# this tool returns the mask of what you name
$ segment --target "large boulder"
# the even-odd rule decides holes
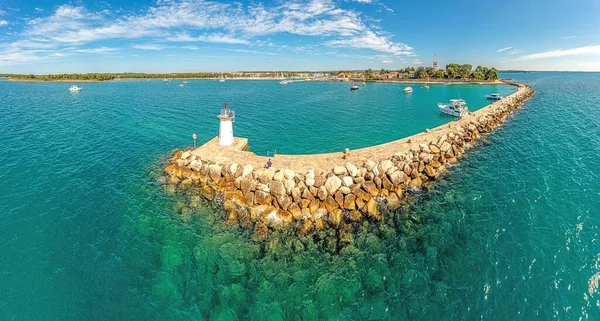
[[[329,222],[335,227],[339,227],[343,219],[343,212],[341,209],[337,208],[330,212],[329,213]]]
[[[346,167],[342,166],[335,166],[333,169],[333,173],[336,175],[346,175],[347,173]]]
[[[194,160],[190,162],[189,167],[191,169],[198,172],[201,170],[202,166],[202,161],[200,160]]]
[[[353,178],[349,176],[346,176],[342,178],[342,186],[345,186],[350,187],[354,182]]]
[[[213,164],[209,166],[209,173],[210,177],[214,182],[218,182],[220,181],[222,168],[221,166],[214,164]]]
[[[284,172],[282,170],[278,170],[274,173],[273,178],[273,180],[279,181],[283,181],[284,177]]]
[[[379,210],[379,207],[375,199],[371,199],[366,205],[367,211],[368,216],[371,218],[379,221],[383,218]]]
[[[403,183],[407,180],[408,177],[405,172],[398,170],[390,175],[390,179],[393,184],[397,186]]]
[[[358,168],[354,165],[351,163],[347,163],[346,165],[346,169],[348,173],[351,177],[356,177],[358,174]]]
[[[366,164],[365,162],[365,166],[367,170],[368,171],[372,171],[373,169],[377,164],[376,162],[375,164],[375,162],[371,160],[367,160]]]
[[[327,188],[324,186],[322,186],[318,189],[317,196],[321,201],[323,201],[327,198],[328,194]]]
[[[240,176],[245,177],[249,175],[253,172],[253,166],[249,164],[245,165],[244,164],[242,175]]]
[[[325,182],[325,186],[329,194],[333,194],[334,193],[341,187],[342,181],[341,179],[336,176],[330,176]]]
[[[294,179],[295,176],[295,172],[291,170],[287,169],[283,170],[285,179],[290,180]]]
[[[356,196],[352,194],[347,194],[344,199],[343,208],[349,210],[353,210],[356,208],[355,199],[356,201]]]
[[[343,187],[340,187],[338,191],[345,195],[349,194],[351,193],[351,189],[350,188],[346,186],[341,186]]]
[[[383,173],[387,172],[388,169],[393,168],[391,167],[395,165],[394,164],[391,160],[387,159],[385,160],[384,160],[379,163],[379,172],[383,174]]]

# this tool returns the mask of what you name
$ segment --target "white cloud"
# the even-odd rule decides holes
[[[180,48],[184,49],[193,50],[197,50],[200,48],[196,46],[184,46]]]
[[[132,48],[140,50],[159,51],[165,49],[165,47],[160,45],[146,44],[138,44],[130,46],[132,47]]]
[[[113,52],[118,50],[117,48],[101,47],[97,47],[99,48],[93,48],[79,49],[73,50],[74,52],[83,53],[106,53]]]
[[[509,50],[513,48],[514,47],[511,46],[503,48],[497,50],[497,54],[498,53]]]
[[[520,61],[535,60],[540,59],[560,57],[567,56],[592,55],[600,55],[600,45],[596,45],[594,46],[587,46],[565,50],[561,49],[551,51],[520,56],[515,60]]]
[[[5,20],[0,20],[0,26],[4,26],[8,25],[8,22]]]
[[[384,64],[391,64],[394,62],[391,60],[385,60],[381,62]]]
[[[391,42],[384,36],[369,30],[360,35],[344,39],[334,40],[327,42],[326,45],[332,47],[348,47],[360,49],[369,49],[382,52],[389,53],[396,55],[411,55],[413,54],[412,50],[413,48],[403,44]]]
[[[41,13],[45,11],[44,9],[37,7],[33,9],[35,10],[34,11],[38,13]]]
[[[37,10],[38,16],[27,21],[22,33],[17,34],[22,41],[12,43],[23,51],[29,50],[29,55],[42,58],[52,56],[47,52],[33,50],[37,46],[48,46],[57,50],[70,46],[78,46],[112,40],[135,40],[136,44],[133,48],[144,50],[160,50],[166,48],[159,43],[166,41],[186,43],[202,42],[223,44],[233,46],[276,46],[270,41],[270,36],[279,35],[295,35],[290,39],[301,42],[301,47],[291,42],[289,48],[299,48],[308,44],[315,55],[324,46],[355,50],[367,50],[396,55],[413,55],[412,47],[393,40],[394,35],[381,31],[377,21],[366,18],[359,12],[341,8],[336,0],[293,0],[277,2],[252,2],[246,5],[237,2],[225,3],[212,0],[159,0],[136,13],[123,14],[116,11],[92,11],[81,5],[62,5],[47,13]],[[357,0],[357,2],[379,4],[379,0]],[[9,53],[0,42],[0,55]],[[29,42],[30,46],[24,46],[24,41]],[[310,38],[300,40],[297,37]]]
[[[570,35],[572,36],[566,36],[561,38],[561,39],[566,40],[573,39],[577,37],[574,35]]]
[[[202,42],[215,43],[238,44],[249,44],[249,41],[222,34],[218,34],[200,35],[196,37],[193,37],[188,34],[179,34],[166,38],[170,41],[177,42]]]
[[[417,59],[415,59],[411,61],[411,64],[416,65],[422,65],[422,61]]]

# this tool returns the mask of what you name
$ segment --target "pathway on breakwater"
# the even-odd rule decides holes
[[[238,138],[231,147],[220,147],[216,138],[194,150],[176,151],[164,170],[169,176],[162,179],[169,189],[187,191],[201,195],[210,200],[221,200],[229,221],[254,230],[253,238],[260,241],[267,239],[271,230],[293,228],[299,237],[309,236],[315,231],[330,229],[337,230],[338,243],[343,244],[349,241],[359,221],[383,221],[386,214],[398,208],[406,190],[420,189],[426,183],[437,179],[470,148],[481,138],[480,133],[490,132],[505,121],[509,114],[520,107],[535,92],[529,86],[519,85],[518,90],[511,95],[463,118],[416,135],[381,145],[345,152],[309,155],[277,155],[272,158],[272,168],[264,169],[269,157],[258,156],[245,150],[248,144],[246,139]]]

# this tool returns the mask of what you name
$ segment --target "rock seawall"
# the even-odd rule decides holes
[[[520,107],[534,92],[530,87],[521,85],[515,93],[464,118],[414,136],[406,138],[394,144],[389,143],[351,152],[329,163],[320,163],[313,168],[306,170],[306,166],[277,168],[277,158],[274,158],[274,166],[268,169],[258,167],[255,162],[244,163],[242,157],[215,160],[211,155],[194,150],[176,151],[165,166],[166,177],[162,180],[168,188],[178,191],[194,190],[209,200],[221,203],[226,212],[228,221],[253,230],[254,238],[259,241],[266,239],[271,230],[293,230],[300,237],[308,236],[314,232],[330,229],[337,230],[340,241],[350,237],[351,224],[366,221],[382,221],[386,213],[399,207],[406,191],[420,189],[426,184],[437,179],[470,148],[481,138],[481,134],[490,132],[504,122],[508,115]],[[287,156],[287,164],[293,164],[293,158],[310,162],[312,155]]]

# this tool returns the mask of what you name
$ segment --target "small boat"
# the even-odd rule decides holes
[[[163,79],[164,82],[170,81],[167,79]]]
[[[360,88],[357,84],[353,84],[350,89],[351,91],[355,91],[360,89]]]
[[[183,84],[188,84],[188,81],[183,81]]]
[[[426,84],[421,87],[423,90],[429,90],[430,88],[430,86]]]
[[[279,82],[279,83],[283,85],[285,85],[289,83],[290,82],[285,79]]]
[[[442,113],[453,116],[458,117],[463,117],[469,114],[468,107],[466,106],[466,102],[462,99],[451,99],[449,103],[447,104],[438,103],[438,107],[441,111]]]
[[[78,92],[82,90],[84,88],[79,87],[76,85],[72,85],[69,89],[69,91],[74,92]]]
[[[184,87],[184,86],[183,82],[182,84],[179,84],[179,87]]]
[[[495,94],[488,95],[485,97],[489,100],[502,100],[500,99],[504,98],[497,93],[493,93]]]
[[[362,86],[366,86],[366,82],[364,82],[363,81]]]
[[[404,93],[412,93],[413,91],[412,87],[407,87],[403,89]]]

